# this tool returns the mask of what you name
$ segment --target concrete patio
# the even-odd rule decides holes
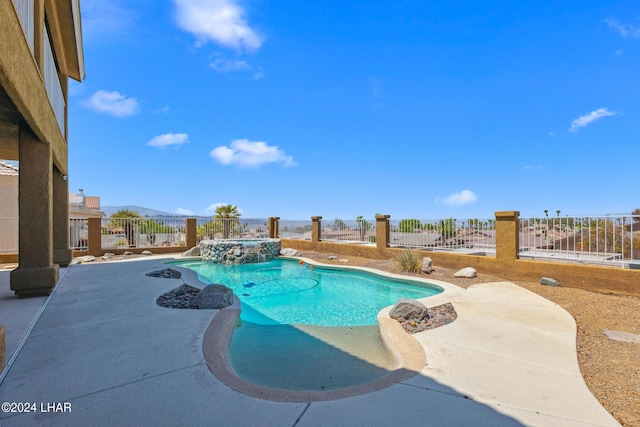
[[[0,383],[0,402],[36,403],[36,413],[0,413],[1,426],[199,425],[252,426],[384,425],[563,426],[614,426],[619,425],[586,388],[578,366],[575,345],[575,322],[564,309],[537,295],[507,282],[477,285],[464,289],[442,283],[446,292],[423,301],[430,306],[452,301],[459,317],[447,326],[413,335],[424,347],[428,362],[420,374],[382,390],[342,399],[318,402],[284,403],[245,396],[224,385],[210,372],[203,357],[202,342],[205,331],[218,310],[173,310],[157,306],[156,297],[182,284],[182,280],[152,278],[144,274],[165,267],[166,257],[148,257],[130,261],[77,265],[61,270],[61,280],[50,298],[17,299],[9,289],[9,270],[0,271],[0,324],[7,329],[7,359],[10,363]],[[41,404],[70,403],[71,411],[42,411]],[[201,287],[194,273],[182,275],[187,283]],[[15,350],[20,350],[14,360],[10,357]]]

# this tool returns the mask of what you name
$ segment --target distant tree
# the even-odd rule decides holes
[[[342,230],[348,228],[344,222],[344,221],[338,218],[335,218],[333,228],[334,226],[334,230]]]
[[[140,213],[134,210],[123,209],[111,214],[108,227],[112,230],[121,227],[123,230],[128,242],[129,246],[135,246],[135,224],[141,216]]]
[[[636,222],[640,222],[640,208],[635,208],[631,213],[632,216],[633,214],[633,221]]]
[[[402,232],[407,233],[411,233],[418,229],[422,229],[421,222],[417,219],[402,219],[399,223],[399,231]]]
[[[450,218],[445,220],[440,220],[438,224],[438,232],[440,233],[442,242],[444,243],[448,240],[457,236],[457,220],[453,218]]]
[[[557,216],[559,217],[561,212],[562,211],[558,209],[557,211],[556,209]]]
[[[590,252],[599,252],[609,254],[624,254],[624,259],[636,259],[640,254],[640,239],[631,239],[630,234],[625,229],[622,218],[590,219],[585,218],[582,222],[581,227],[581,237],[580,242],[576,245],[581,251]]]
[[[368,230],[372,228],[372,224],[364,219],[363,216],[357,216],[356,220],[357,228],[360,232],[360,239],[361,241],[365,241],[366,233]]]
[[[223,238],[228,240],[230,233],[231,229],[236,226],[239,222],[239,218],[241,215],[238,210],[237,206],[229,204],[221,205],[215,208],[214,219],[215,219],[223,224]]]

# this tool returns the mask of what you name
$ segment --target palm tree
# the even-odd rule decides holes
[[[223,238],[228,239],[230,234],[231,224],[235,224],[239,222],[239,218],[241,215],[238,211],[238,207],[230,204],[226,204],[217,206],[213,217],[217,220],[222,221],[223,225]]]

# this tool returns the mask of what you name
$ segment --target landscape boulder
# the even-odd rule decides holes
[[[145,250],[140,253],[143,255],[152,255],[152,252],[148,250]]]
[[[478,275],[475,269],[471,267],[466,267],[454,273],[454,277],[459,278],[474,278]]]
[[[390,318],[397,319],[402,318],[406,320],[414,320],[418,322],[428,317],[428,311],[427,307],[418,301],[401,297],[392,308],[389,314]]]
[[[435,270],[432,267],[432,259],[428,257],[424,257],[422,261],[421,267],[421,271],[427,274],[429,274]]]
[[[74,258],[73,259],[70,264],[73,265],[74,265],[87,262],[91,262],[95,261],[96,258],[94,256],[90,255],[85,255],[87,256],[83,256]]]
[[[231,289],[221,284],[213,284],[207,286],[198,292],[198,293],[194,300],[194,305],[199,309],[219,309],[230,306],[233,302],[233,293]]]
[[[280,251],[280,255],[285,256],[293,257],[297,257],[301,256],[301,253],[298,251],[292,248],[284,248]]]
[[[559,285],[558,281],[552,278],[547,277],[543,277],[540,279],[540,283],[543,285],[552,286],[559,286]]]
[[[183,257],[200,256],[200,246],[194,246],[194,247],[186,251],[182,254]]]

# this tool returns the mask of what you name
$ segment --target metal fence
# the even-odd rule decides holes
[[[290,239],[305,240],[311,240],[312,222],[311,220],[279,220],[279,228],[277,237]]]
[[[202,240],[223,239],[241,239],[264,238],[268,238],[268,219],[262,219],[222,218],[219,219],[208,217],[204,218],[197,218],[197,243]]]
[[[470,254],[483,255],[495,253],[496,242],[495,219],[459,219],[449,218],[447,219],[412,219],[390,220],[390,246],[395,247],[414,248],[426,250],[432,250],[455,251]]]
[[[640,268],[640,216],[628,215],[614,216],[568,217],[520,218],[519,254],[520,258],[534,258],[538,257],[590,264],[611,264],[621,266],[625,268]]]
[[[332,222],[323,222],[321,228],[320,239],[326,241],[335,241],[347,243],[356,243],[375,244],[376,240],[376,220],[366,219],[358,217],[356,220],[345,220],[337,218]]]
[[[74,250],[86,250],[88,246],[88,223],[86,218],[71,218],[69,221],[69,234],[70,238],[69,240],[70,248]]]
[[[167,246],[182,246],[186,244],[185,229],[185,221],[181,218],[145,217],[143,218],[107,218],[102,220],[101,237],[101,242],[102,248],[133,248]]]

